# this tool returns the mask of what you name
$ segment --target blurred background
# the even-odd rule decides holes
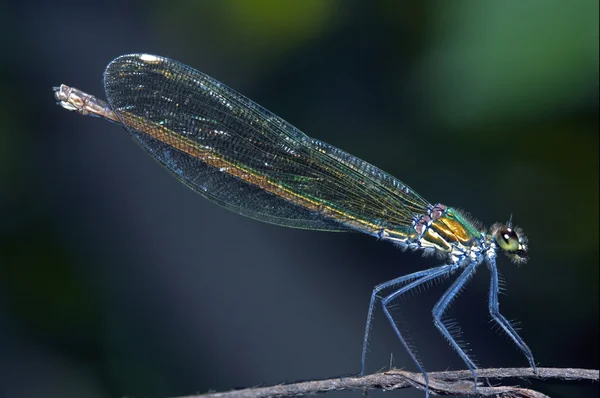
[[[56,106],[50,87],[65,83],[103,98],[103,68],[118,55],[140,51],[170,57],[209,74],[276,113],[311,136],[332,144],[395,175],[429,200],[464,209],[487,225],[513,217],[530,238],[530,262],[518,268],[502,255],[498,265],[506,281],[506,295],[501,297],[502,313],[519,324],[539,366],[598,368],[599,280],[598,1],[426,1],[420,2],[323,0],[74,2],[6,1],[0,5],[2,95],[0,105],[0,397],[168,397],[249,386],[334,377],[358,372],[364,327],[370,294],[375,284],[440,263],[435,259],[409,253],[365,235],[293,230],[254,221],[222,209],[186,188],[140,149],[120,126],[70,113]],[[524,356],[490,323],[487,308],[488,271],[483,265],[451,310],[450,316],[459,321],[481,367],[527,366]],[[431,309],[448,284],[439,284],[393,308],[413,337],[427,370],[463,369],[464,365],[431,324]],[[380,312],[376,313],[367,365],[369,373],[391,366],[415,369]],[[554,397],[597,396],[598,384],[536,383],[532,386]],[[404,390],[393,396],[422,397],[422,393]],[[360,396],[360,392],[328,393],[328,397]]]

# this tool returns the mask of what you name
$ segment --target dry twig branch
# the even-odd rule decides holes
[[[341,377],[323,380],[309,381],[265,387],[248,388],[226,392],[211,393],[182,397],[180,398],[258,398],[295,397],[331,391],[380,389],[385,390],[392,390],[412,387],[424,390],[425,386],[422,374],[395,369],[384,372],[360,377]],[[430,381],[429,386],[431,395],[491,396],[533,398],[546,398],[546,395],[533,390],[516,386],[484,386],[480,382],[476,392],[473,387],[472,375],[469,371],[429,372]],[[529,368],[492,368],[476,370],[479,379],[502,379],[511,378],[534,379],[551,379],[567,381],[577,380],[598,382],[600,375],[600,371],[596,370],[569,368],[541,368],[535,373]]]

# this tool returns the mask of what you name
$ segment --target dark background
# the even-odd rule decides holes
[[[598,226],[598,1],[411,2],[329,1],[238,1],[110,2],[8,1],[0,5],[1,46],[0,149],[0,397],[165,397],[358,373],[366,313],[372,288],[383,281],[439,263],[361,234],[340,234],[288,229],[253,221],[216,206],[182,185],[133,143],[121,127],[68,112],[55,105],[50,87],[65,83],[103,98],[103,68],[118,55],[139,51],[171,57],[211,75],[291,122],[309,135],[339,147],[392,173],[429,200],[465,209],[487,225],[513,217],[530,238],[530,262],[518,268],[501,255],[498,265],[508,284],[500,305],[507,318],[521,320],[522,333],[540,366],[598,368]],[[483,265],[452,309],[481,367],[526,366],[527,361],[509,340],[491,326],[487,312],[488,271]],[[464,366],[432,326],[430,310],[448,284],[442,284],[401,303],[397,308],[428,370],[460,369]],[[371,372],[393,365],[415,370],[379,311],[373,329],[368,367]],[[548,382],[533,385],[553,397],[597,396],[598,386]],[[385,394],[422,397],[413,390]],[[359,392],[327,395],[360,397]]]

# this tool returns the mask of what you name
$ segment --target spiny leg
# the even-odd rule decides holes
[[[402,335],[388,308],[390,302],[401,295],[427,282],[448,274],[460,267],[456,264],[452,264],[450,265],[445,265],[421,272],[422,275],[417,279],[387,296],[382,301],[382,305],[384,313],[388,319],[394,331],[411,358],[423,375],[425,382],[425,387],[426,397],[429,397],[429,379],[427,374],[420,362],[406,340]]]
[[[366,358],[368,346],[369,334],[371,326],[375,304],[379,298],[378,293],[384,289],[408,282],[409,281],[418,279],[436,272],[440,270],[445,270],[443,273],[451,272],[453,270],[451,265],[444,265],[442,266],[417,272],[397,278],[377,285],[373,290],[369,306],[363,344],[361,359],[361,367],[360,376],[364,375],[365,372]]]
[[[474,260],[460,275],[446,291],[438,302],[437,302],[432,311],[435,325],[442,334],[449,342],[452,347],[458,354],[471,372],[474,379],[475,390],[477,387],[477,376],[475,372],[476,366],[463,349],[448,330],[447,327],[441,319],[446,309],[473,274],[480,262]]]
[[[492,317],[512,339],[525,356],[534,372],[536,372],[536,367],[532,352],[521,337],[520,337],[511,324],[499,311],[499,302],[498,298],[499,290],[499,280],[495,259],[493,258],[488,261],[489,264],[491,276],[489,300],[489,312]]]

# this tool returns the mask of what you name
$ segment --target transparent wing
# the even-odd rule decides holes
[[[410,227],[413,217],[427,212],[428,202],[400,181],[372,165],[328,144],[311,138],[272,113],[214,79],[185,65],[166,58],[144,54],[120,56],[109,64],[104,75],[105,89],[109,104],[125,127],[144,148],[183,182],[205,197],[240,214],[271,223],[293,227],[334,231],[357,230],[375,234],[382,228],[405,229]]]

